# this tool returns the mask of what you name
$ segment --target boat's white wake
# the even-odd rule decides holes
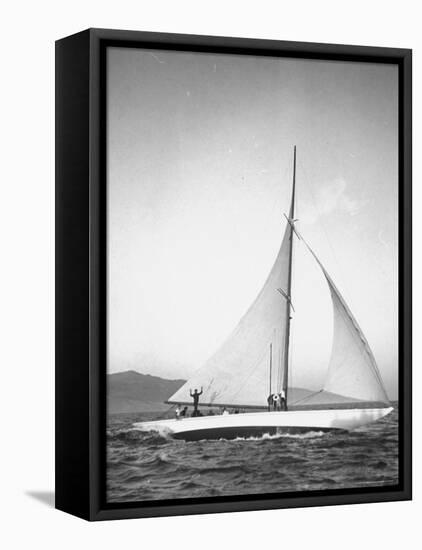
[[[233,439],[220,438],[219,441],[237,442],[242,441],[261,441],[265,440],[290,439],[301,439],[299,440],[318,438],[328,434],[323,431],[310,431],[305,433],[285,433],[273,434],[265,433],[261,436],[242,437],[238,437]]]

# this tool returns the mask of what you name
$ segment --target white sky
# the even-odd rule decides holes
[[[391,399],[397,396],[397,197],[398,176],[397,139],[397,68],[392,65],[332,62],[112,48],[108,54],[108,371],[115,372],[129,369],[170,378],[188,377],[212,354],[233,329],[263,285],[277,253],[283,232],[291,189],[293,145],[297,144],[297,225],[334,280],[360,324],[374,352]],[[295,250],[293,302],[296,311],[292,326],[292,385],[317,388],[328,364],[332,327],[331,301],[325,281],[314,262],[299,243]]]

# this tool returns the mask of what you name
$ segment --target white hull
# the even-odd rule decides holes
[[[175,438],[190,440],[215,439],[232,439],[238,437],[248,437],[289,432],[339,430],[352,430],[378,420],[390,413],[394,409],[391,407],[384,408],[363,408],[295,411],[246,413],[183,418],[179,420],[171,419],[134,423],[134,428],[144,431],[155,431],[163,435],[169,435]]]

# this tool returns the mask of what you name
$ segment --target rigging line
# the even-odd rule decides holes
[[[278,380],[278,375],[279,365],[277,357],[277,330],[274,326],[272,337],[272,341],[270,345],[270,351],[271,355],[270,360],[270,384],[268,396],[272,394],[272,388],[274,384],[277,388]]]
[[[289,350],[289,363],[288,361],[289,369],[289,374],[288,372],[289,380],[289,388],[293,387],[293,365],[292,361],[293,355],[293,348],[292,344],[294,335],[294,327],[291,323],[290,332],[290,340],[291,344]],[[284,344],[285,334],[283,337],[282,346],[280,350],[280,358],[278,374],[277,381],[277,394],[281,391],[282,387],[283,375],[283,356]]]
[[[325,239],[329,247],[332,254],[334,260],[337,265],[338,263],[334,249],[331,244],[324,222],[324,217],[318,206],[316,198],[311,181],[308,175],[306,167],[304,167],[305,179],[305,183],[304,188],[308,190],[309,192],[308,196],[310,196],[313,207],[317,214],[316,221],[320,222],[320,227],[325,237]]]
[[[308,176],[306,167],[303,167],[305,174],[305,179],[306,179],[304,187],[309,189],[309,192],[314,208],[318,215],[317,220],[320,226],[325,237],[325,239],[331,252],[333,259],[337,269],[341,273],[342,285],[345,281],[344,272],[342,266],[337,257],[335,250],[329,237],[329,233],[326,226],[325,221],[324,223],[325,218],[319,209],[316,199],[311,180]]]
[[[288,369],[288,375],[289,383],[290,387],[293,387],[293,375],[294,371],[293,364],[293,351],[294,347],[295,325],[292,321],[293,321],[293,314],[290,309],[290,344],[289,348]],[[292,279],[290,293],[290,300],[293,295],[294,286],[294,282],[295,278],[294,275],[297,270],[296,267],[297,247],[294,249],[292,249]],[[295,233],[299,241],[301,238],[299,234],[295,229]],[[298,212],[297,203],[298,203],[296,195],[296,213]],[[294,237],[292,232],[292,234],[292,240]],[[292,307],[293,311],[294,311],[293,305]]]
[[[291,324],[291,333],[290,337],[291,339],[291,343],[289,353],[289,373],[290,387],[293,387],[293,375],[294,371],[293,364],[293,346],[295,330],[294,324]]]
[[[285,335],[284,330],[283,332],[280,349],[279,350],[279,362],[277,374],[277,382],[276,389],[277,387],[277,392],[280,392],[283,380],[284,362],[285,337]]]
[[[169,408],[162,412],[160,416],[159,415],[159,419],[166,419],[168,414],[175,408],[178,403],[174,403],[174,404],[169,407]]]
[[[240,392],[245,386],[246,384],[254,373],[255,373],[257,365],[259,365],[263,358],[267,355],[269,349],[265,349],[265,350],[253,365],[253,366],[250,371],[249,374],[237,391],[232,397],[234,399]]]
[[[272,343],[270,343],[270,356],[269,375],[269,390],[268,394],[271,395],[272,391],[272,366],[273,348]]]
[[[290,305],[289,312],[289,319],[286,320],[289,324],[289,344],[287,362],[287,366],[285,362],[284,364],[287,369],[287,377],[288,383],[286,389],[286,397],[288,394],[288,388],[293,386],[293,361],[292,363],[293,355],[294,331],[293,315],[292,310],[295,311],[291,300],[293,294],[294,286],[293,281],[294,283],[295,263],[296,251],[292,245],[291,254],[291,271],[290,294],[288,297],[288,301]],[[291,234],[292,244],[295,237],[295,234],[299,241],[301,238],[294,225],[294,219],[291,228]],[[297,214],[297,196],[295,193],[294,202],[294,206],[296,210],[295,217]],[[278,392],[281,392],[283,379],[278,388]],[[282,350],[285,350],[284,345]],[[284,372],[283,377],[284,379]]]
[[[318,390],[305,397],[298,400],[290,404],[290,406],[295,405],[299,403],[309,399],[315,395],[316,395],[323,392],[324,390],[325,389],[322,389]]]

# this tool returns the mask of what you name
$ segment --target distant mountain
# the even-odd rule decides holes
[[[163,403],[184,384],[186,380],[170,380],[150,375],[145,375],[132,370],[108,375],[107,379],[108,387],[108,409],[110,413],[124,413],[158,411],[164,411],[170,406]]]

